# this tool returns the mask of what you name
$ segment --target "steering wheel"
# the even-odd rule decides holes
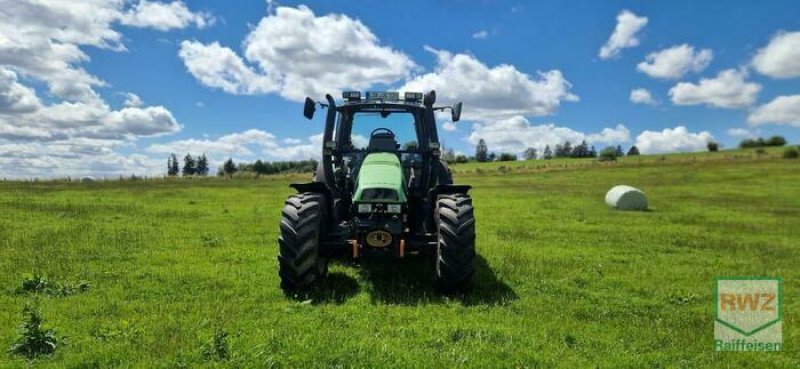
[[[390,129],[386,128],[377,128],[371,132],[370,137],[372,137],[376,135],[376,133],[380,133],[384,132],[387,133],[393,138],[395,137],[395,135]]]

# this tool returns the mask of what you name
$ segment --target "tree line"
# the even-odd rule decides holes
[[[315,160],[291,161],[276,161],[272,162],[259,160],[251,163],[245,162],[235,163],[232,158],[228,158],[217,170],[217,176],[226,176],[231,177],[236,173],[251,173],[257,176],[262,175],[285,173],[303,173],[315,171],[318,162]],[[187,154],[184,158],[182,167],[175,153],[168,156],[167,169],[167,176],[207,176],[209,172],[209,162],[206,154],[202,154],[195,159],[191,154]]]
[[[276,161],[272,162],[259,160],[251,163],[243,162],[236,164],[229,158],[218,171],[217,176],[231,176],[235,173],[251,173],[257,176],[264,175],[287,173],[305,173],[312,172],[317,169],[318,161],[314,160],[288,161]]]
[[[640,155],[639,149],[634,145],[627,150],[627,154],[620,145],[607,147],[598,152],[595,147],[590,145],[584,140],[580,144],[573,146],[570,141],[554,145],[553,147],[547,144],[541,153],[535,148],[528,148],[521,154],[524,160],[563,158],[599,158],[602,160],[628,155],[629,156]],[[465,163],[471,161],[483,162],[502,161],[514,161],[518,160],[517,154],[502,152],[499,155],[494,152],[490,151],[484,139],[480,139],[476,147],[475,155],[468,157],[462,154],[456,155],[452,149],[445,149],[442,155],[442,159],[449,163]]]
[[[757,138],[751,138],[742,140],[739,145],[740,148],[749,148],[772,147],[780,147],[786,145],[787,141],[784,137],[780,136],[772,136],[771,138],[765,139],[761,137]]]

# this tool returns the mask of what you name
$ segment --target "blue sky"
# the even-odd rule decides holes
[[[301,117],[301,97],[350,89],[437,89],[442,103],[464,100],[465,119],[454,126],[443,119],[440,133],[448,147],[470,154],[477,139],[486,138],[491,150],[520,152],[526,148],[586,139],[597,146],[638,144],[646,153],[701,150],[710,139],[732,148],[744,137],[782,135],[792,142],[800,141],[800,17],[800,5],[795,1],[660,1],[420,1],[386,2],[201,1],[91,0],[39,5],[25,1],[0,0],[0,42],[0,69],[2,73],[0,115],[0,177],[81,175],[160,174],[168,153],[208,153],[214,165],[228,157],[240,160],[300,159],[317,155],[322,120],[308,121]],[[61,63],[29,63],[30,56]],[[601,55],[605,44],[611,55]]]

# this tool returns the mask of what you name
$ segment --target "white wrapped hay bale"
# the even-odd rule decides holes
[[[627,185],[617,185],[610,190],[607,194],[605,200],[610,207],[621,210],[646,210],[648,205],[646,196],[641,190]]]

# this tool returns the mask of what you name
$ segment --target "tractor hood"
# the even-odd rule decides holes
[[[366,157],[361,165],[358,175],[355,194],[353,200],[357,202],[389,202],[406,203],[406,198],[404,188],[404,184],[403,173],[400,161],[397,155],[393,153],[371,153]]]

